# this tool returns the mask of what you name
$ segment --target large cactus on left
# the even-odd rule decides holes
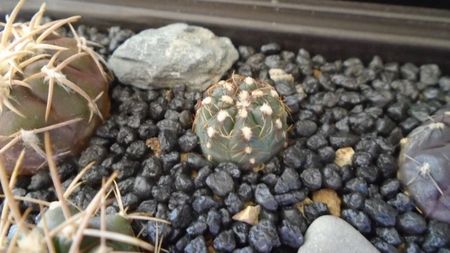
[[[110,102],[108,96],[108,88],[112,76],[105,70],[101,58],[87,44],[85,39],[77,35],[71,24],[80,18],[73,17],[41,24],[45,6],[44,4],[28,23],[15,23],[16,17],[25,0],[21,0],[9,16],[0,35],[0,159],[4,160],[7,170],[11,170],[20,152],[25,148],[26,154],[23,164],[22,174],[32,174],[45,164],[45,155],[42,148],[42,137],[44,132],[49,131],[52,137],[55,155],[59,158],[71,153],[78,153],[97,126],[109,114]],[[59,36],[55,31],[64,26],[71,28],[74,38]]]

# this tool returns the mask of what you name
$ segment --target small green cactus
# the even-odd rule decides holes
[[[402,146],[399,158],[399,166],[398,177],[421,211],[427,216],[445,222],[450,223],[450,140],[450,107],[439,111],[428,121],[414,130],[401,142]]]
[[[42,147],[42,133],[50,131],[53,141],[55,155],[60,158],[70,153],[78,153],[95,129],[109,113],[110,103],[108,96],[108,88],[112,77],[104,69],[101,58],[88,46],[86,40],[78,36],[70,24],[80,18],[73,17],[41,24],[45,8],[44,4],[28,23],[13,23],[25,0],[21,0],[9,16],[3,30],[0,35],[0,154],[3,158],[6,168],[10,172],[20,152],[25,149],[26,153],[21,174],[34,174],[45,162],[45,156]],[[74,38],[63,37],[56,34],[56,30],[67,24],[74,34]]]
[[[198,105],[194,125],[194,130],[199,138],[202,149],[208,160],[219,162],[233,162],[244,168],[249,168],[265,162],[280,151],[286,143],[287,117],[286,107],[273,87],[266,83],[247,77],[233,75],[229,80],[216,83],[206,91],[206,96]]]

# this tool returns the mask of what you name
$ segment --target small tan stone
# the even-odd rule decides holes
[[[340,217],[341,205],[341,200],[338,195],[334,190],[330,189],[321,189],[321,190],[314,192],[312,198],[314,202],[321,202],[327,205],[329,210],[331,214],[335,216]]]
[[[160,157],[161,153],[161,149],[159,139],[157,137],[153,137],[146,140],[146,144],[153,152],[156,157]]]
[[[289,74],[284,71],[284,70],[276,68],[274,68],[269,70],[269,74],[270,78],[271,79],[276,82],[277,81],[286,81],[290,83],[294,82],[294,78],[292,74]]]
[[[240,221],[252,225],[256,225],[259,221],[259,216],[261,208],[259,205],[255,205],[257,206],[247,206],[246,208],[239,212],[235,214],[232,218],[234,220]]]
[[[336,150],[335,156],[335,160],[334,163],[341,167],[345,166],[346,165],[351,165],[352,163],[352,158],[355,152],[354,151],[352,147],[346,147]]]

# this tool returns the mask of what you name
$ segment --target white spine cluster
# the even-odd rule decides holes
[[[214,136],[216,132],[216,130],[212,127],[208,127],[207,130],[207,134],[209,138],[215,137]]]
[[[272,115],[273,111],[271,107],[270,108],[269,104],[265,103],[261,106],[259,107],[261,108],[259,108],[261,112],[265,115],[269,116]]]
[[[275,121],[275,125],[277,129],[282,129],[282,125],[283,127],[281,120],[280,119],[276,119]]]
[[[224,110],[220,110],[217,115],[217,119],[219,122],[223,122],[227,117],[231,117],[230,116],[228,112]]]
[[[208,96],[209,97],[204,98],[202,101],[202,105],[207,105],[211,103],[212,102],[212,98]]]
[[[223,95],[221,98],[221,101],[228,104],[233,104],[234,102],[233,98],[231,98],[231,97],[227,95]]]
[[[254,79],[250,77],[246,77],[244,80],[245,83],[250,85],[254,84],[255,80]]]
[[[244,126],[241,130],[245,140],[249,141],[251,139],[252,135],[252,131],[250,127],[245,126],[245,128]]]

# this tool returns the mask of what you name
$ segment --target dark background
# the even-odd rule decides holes
[[[397,5],[414,6],[425,7],[441,9],[450,9],[450,0],[341,0],[339,1],[357,2],[380,3],[384,4]]]

